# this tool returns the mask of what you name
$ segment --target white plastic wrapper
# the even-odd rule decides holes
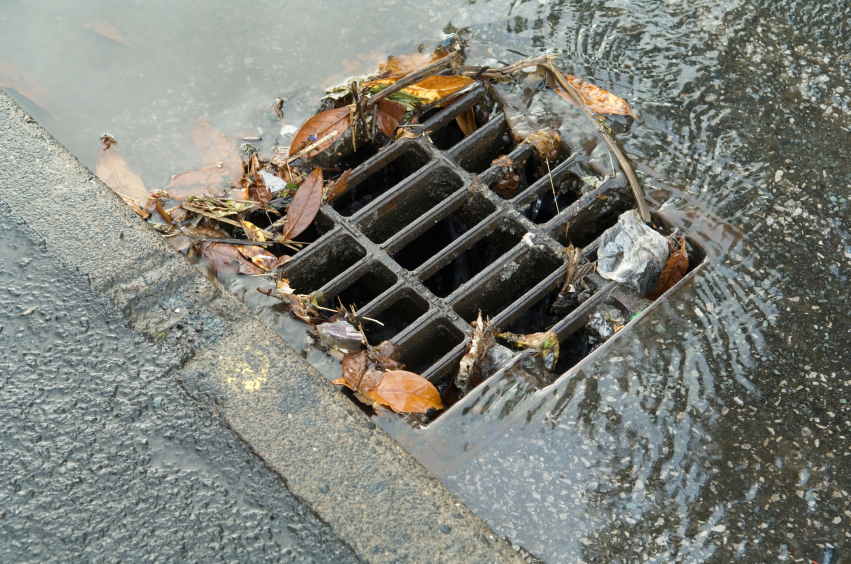
[[[643,223],[635,211],[631,210],[620,215],[618,223],[603,234],[598,252],[597,272],[604,278],[618,282],[633,288],[642,296],[648,291],[655,290],[660,273],[667,263],[669,248],[666,238]]]

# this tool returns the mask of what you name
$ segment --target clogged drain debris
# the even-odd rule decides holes
[[[545,386],[623,328],[636,314],[679,281],[702,258],[701,251],[670,226],[655,225],[631,166],[605,126],[605,115],[636,116],[624,100],[556,68],[548,55],[498,67],[466,64],[459,39],[453,35],[429,55],[391,57],[375,71],[328,90],[316,114],[296,129],[289,145],[268,151],[230,140],[206,122],[197,123],[192,136],[206,166],[174,176],[165,188],[149,193],[120,156],[115,140],[105,135],[97,174],[177,249],[218,272],[262,279],[260,290],[312,330],[316,345],[341,362],[343,376],[333,382],[352,391],[356,399],[383,415],[420,414],[407,420],[416,425],[427,423],[507,365],[521,358],[533,381]],[[538,96],[564,107],[560,121],[542,123],[525,109]],[[283,100],[273,106],[282,120]]]

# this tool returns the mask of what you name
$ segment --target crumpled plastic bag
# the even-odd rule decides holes
[[[619,215],[618,223],[603,234],[597,256],[597,272],[604,278],[618,282],[633,288],[642,296],[649,291],[655,290],[661,271],[665,267],[669,253],[669,247],[666,238],[643,223],[634,209]]]

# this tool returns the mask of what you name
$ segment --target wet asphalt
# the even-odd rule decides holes
[[[329,563],[358,562],[354,555],[307,507],[290,493],[280,477],[261,462],[210,407],[195,402],[184,391],[171,372],[178,360],[127,327],[124,318],[90,289],[89,282],[45,251],[37,235],[0,203],[0,543],[0,562],[268,562]]]

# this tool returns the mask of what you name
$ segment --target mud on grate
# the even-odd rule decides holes
[[[618,216],[635,205],[622,171],[604,179],[595,173],[584,155],[577,153],[552,166],[551,175],[537,170],[530,146],[513,142],[503,113],[483,111],[491,103],[480,87],[435,113],[411,131],[418,136],[395,141],[352,171],[346,191],[320,210],[324,233],[281,270],[299,292],[323,291],[330,307],[339,300],[356,306],[360,314],[383,322],[363,327],[372,345],[389,338],[401,346],[406,369],[422,374],[445,393],[469,342],[470,324],[480,311],[499,329],[523,334],[553,329],[563,350],[552,380],[589,355],[589,348],[580,335],[592,309],[602,303],[613,305],[628,319],[652,304],[648,300],[595,274],[587,278],[594,295],[575,309],[558,316],[549,311],[566,275],[563,248],[569,243],[582,248],[582,256],[594,258],[601,233],[616,223]],[[521,179],[516,195],[507,199],[492,190],[501,172],[490,164],[501,155],[509,155]],[[478,130],[464,138],[454,118],[472,107],[476,111]],[[706,263],[705,253],[698,241],[688,237],[691,268],[689,278]],[[444,394],[445,413],[467,408],[460,405],[481,401],[481,389],[454,405],[454,399]],[[665,222],[654,214],[654,223],[664,231]]]

